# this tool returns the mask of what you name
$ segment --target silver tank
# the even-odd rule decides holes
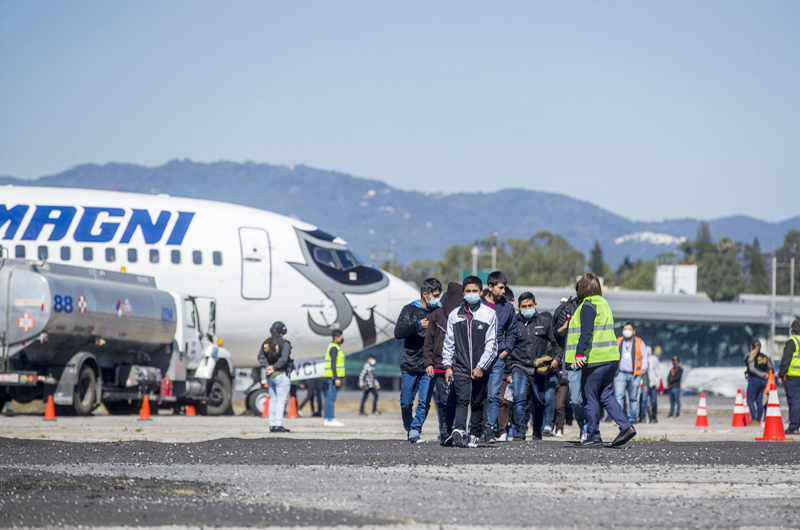
[[[0,263],[0,331],[7,355],[13,355],[37,339],[46,339],[55,343],[67,339],[84,338],[123,344],[128,343],[132,348],[171,344],[176,330],[176,307],[172,296],[155,288],[155,280],[150,277],[54,264],[44,264],[19,260],[5,260]]]

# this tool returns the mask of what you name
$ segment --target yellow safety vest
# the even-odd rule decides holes
[[[566,347],[565,362],[570,363],[574,362],[578,343],[580,338],[581,327],[580,314],[584,304],[589,301],[596,307],[596,314],[590,346],[584,353],[588,365],[620,360],[620,354],[614,329],[613,315],[607,302],[601,295],[586,297],[577,308],[569,323]]]
[[[800,340],[797,335],[791,337],[791,339],[795,344],[796,350],[792,358],[787,372],[787,376],[800,377]]]
[[[343,378],[345,375],[345,365],[344,356],[339,345],[337,343],[331,342],[328,347],[325,357],[325,361],[324,378],[333,378],[333,370],[331,364],[331,349],[337,349],[336,366],[336,378]]]

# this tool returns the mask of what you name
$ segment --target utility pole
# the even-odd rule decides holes
[[[772,278],[770,308],[771,323],[770,328],[770,350],[773,361],[776,357],[775,341],[776,323],[776,296],[777,284],[776,280],[777,272],[777,256],[773,256],[771,270]]]
[[[471,252],[472,258],[472,276],[476,276],[478,272],[478,260],[479,250],[477,246],[478,245],[474,245]]]
[[[492,271],[498,270],[497,269],[497,249],[496,245],[492,247],[491,251],[492,267]]]
[[[794,254],[790,261],[790,311],[789,326],[793,322],[795,318],[794,307],[794,297],[795,275],[795,259]]]

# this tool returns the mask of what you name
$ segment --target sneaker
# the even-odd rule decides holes
[[[589,440],[583,441],[579,443],[573,444],[572,447],[580,448],[593,447],[600,447],[604,445],[602,439],[595,439],[593,440]]]
[[[498,437],[497,436],[497,441],[500,442],[509,442],[508,433],[503,433],[503,434]]]
[[[545,426],[542,430],[542,436],[545,437],[552,437],[553,435],[553,431],[552,427],[548,426]]]
[[[380,415],[383,414],[379,411],[373,411],[372,414],[375,415]]]
[[[512,442],[519,442],[526,441],[526,435],[524,434],[515,434],[511,439]]]
[[[555,432],[555,437],[559,437],[559,438],[563,437],[563,430],[557,429]]]
[[[410,438],[409,437],[408,443],[411,444],[419,444],[426,443],[426,441],[422,439],[418,436]]]
[[[611,444],[611,447],[620,447],[628,442],[637,435],[635,428],[631,426],[620,433]]]
[[[290,430],[285,428],[282,426],[273,426],[271,427],[270,428],[270,432],[276,433],[287,433],[291,432]]]
[[[477,436],[473,435],[471,435],[470,434],[468,444],[467,442],[466,447],[471,448],[475,448],[479,446],[480,440]]]
[[[453,445],[460,447],[466,447],[466,441],[468,440],[466,432],[462,430],[455,429],[450,436],[452,440]]]
[[[323,424],[324,427],[342,427],[345,425],[344,424],[335,419],[331,420],[325,420]]]
[[[483,443],[489,444],[493,444],[497,441],[495,437],[494,433],[492,429],[488,429],[483,435]]]
[[[787,435],[796,435],[800,434],[800,430],[796,429],[786,429],[784,434]]]
[[[450,434],[444,434],[440,436],[440,445],[447,447],[450,447],[454,445],[453,438],[453,433],[448,433]]]

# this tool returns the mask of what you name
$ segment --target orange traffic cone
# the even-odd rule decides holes
[[[291,396],[289,406],[288,418],[298,418],[298,416],[297,401],[295,396]]]
[[[196,411],[194,406],[192,405],[187,405],[185,415],[188,416],[196,416]]]
[[[743,400],[744,418],[745,426],[749,426],[751,424],[752,420],[751,414],[749,406],[747,399],[747,394],[743,394]]]
[[[149,397],[145,394],[142,404],[140,412],[140,416],[139,421],[150,421],[150,406]]]
[[[44,417],[44,421],[56,421],[55,408],[53,399],[53,395],[49,395],[47,401],[46,409]]]
[[[792,438],[786,438],[784,430],[779,401],[776,385],[773,382],[770,386],[768,402],[765,415],[765,424],[763,436],[754,439],[761,441],[773,441],[792,440]]]
[[[744,427],[745,425],[744,409],[741,390],[737,390],[737,394],[735,402],[733,419],[732,423],[732,427]]]
[[[707,409],[705,393],[701,393],[696,419],[695,427],[708,427]]]
[[[269,411],[270,403],[269,394],[265,394],[265,399],[264,403],[261,417],[264,418],[269,418]]]

